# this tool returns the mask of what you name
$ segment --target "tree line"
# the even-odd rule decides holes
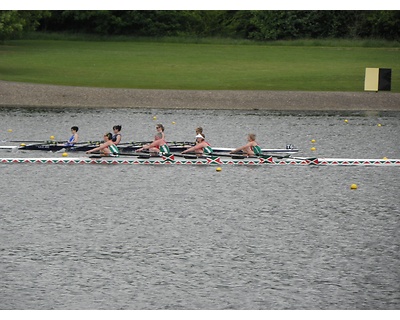
[[[107,10],[85,11],[66,10],[64,11],[0,11],[0,41],[19,37],[26,31],[81,33],[109,36],[118,35],[149,37],[218,37],[264,41],[302,39],[340,38],[353,39],[361,39],[370,38],[400,41],[400,11],[336,11],[325,10],[301,11],[297,10],[273,11],[257,11],[189,10],[173,10],[163,11],[151,10],[129,11]]]

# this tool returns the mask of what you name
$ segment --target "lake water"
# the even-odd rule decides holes
[[[136,166],[0,164],[0,309],[164,309],[269,309],[400,309],[400,191],[398,167],[224,166],[218,173],[213,166]],[[71,126],[78,125],[81,140],[98,140],[116,124],[122,124],[123,141],[151,140],[156,122],[164,123],[168,141],[193,141],[196,126],[203,126],[208,141],[215,146],[233,147],[244,144],[247,132],[255,132],[263,148],[280,148],[290,143],[301,149],[299,155],[329,157],[374,158],[400,158],[400,113],[353,113],[234,111],[95,109],[2,109],[0,113],[0,140],[48,140],[51,134],[58,140],[68,140]],[[8,152],[1,152],[2,157],[16,156]],[[358,190],[349,190],[352,183],[358,184]],[[32,152],[33,156],[46,155],[41,152]]]

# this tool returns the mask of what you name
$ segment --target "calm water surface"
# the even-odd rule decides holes
[[[399,167],[246,167],[224,166],[219,173],[211,166],[125,166],[0,164],[0,309],[400,309],[400,204]],[[283,147],[290,142],[302,150],[301,155],[316,155],[325,157],[400,158],[400,113],[363,114],[285,113],[256,111],[126,110],[13,110],[0,108],[0,132],[2,140],[47,139],[53,134],[58,139],[68,139],[71,125],[79,125],[81,140],[98,139],[115,124],[122,124],[125,141],[150,140],[156,122],[166,125],[167,140],[193,140],[195,126],[203,126],[208,140],[215,146],[235,146],[244,144],[247,132],[256,132],[263,147]],[[352,183],[358,184],[358,190],[349,190]],[[317,152],[310,152],[310,146],[316,146]],[[1,152],[2,157],[16,154]]]

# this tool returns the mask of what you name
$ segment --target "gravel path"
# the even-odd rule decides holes
[[[115,108],[119,107],[130,108],[209,109],[234,109],[287,110],[327,110],[331,111],[340,110],[400,111],[400,93],[382,92],[316,92],[294,91],[262,91],[194,90],[153,90],[97,88],[60,86],[0,81],[0,106],[49,107],[108,107]]]

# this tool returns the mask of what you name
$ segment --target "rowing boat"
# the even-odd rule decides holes
[[[215,156],[196,158],[175,157],[173,155],[169,156],[153,157],[148,158],[132,157],[73,157],[33,158],[29,157],[25,158],[0,158],[0,163],[5,164],[98,164],[117,165],[121,164],[128,165],[195,165],[241,165],[252,166],[291,165],[303,165],[326,166],[400,166],[400,159],[358,159],[336,158],[302,158],[298,157],[292,158],[283,158],[279,159],[272,157],[259,157],[238,159],[230,158],[226,158]]]
[[[31,144],[19,146],[6,146],[0,147],[2,149],[12,151],[22,150],[31,151],[40,151],[59,152],[63,150],[68,152],[72,151],[76,152],[79,151],[84,152],[92,149],[98,146],[100,144],[85,144],[73,146],[67,146],[58,144],[48,143],[39,144]],[[262,153],[273,153],[279,154],[283,153],[288,154],[294,154],[299,152],[299,149],[292,146],[293,145],[289,145],[284,148],[278,148],[262,149]],[[170,143],[169,146],[171,152],[175,153],[179,153],[183,151],[192,146],[193,145],[181,143]],[[118,145],[118,148],[122,153],[133,152],[142,147],[142,144],[127,144],[125,145]],[[214,152],[229,152],[235,149],[233,148],[217,147],[213,147]]]

